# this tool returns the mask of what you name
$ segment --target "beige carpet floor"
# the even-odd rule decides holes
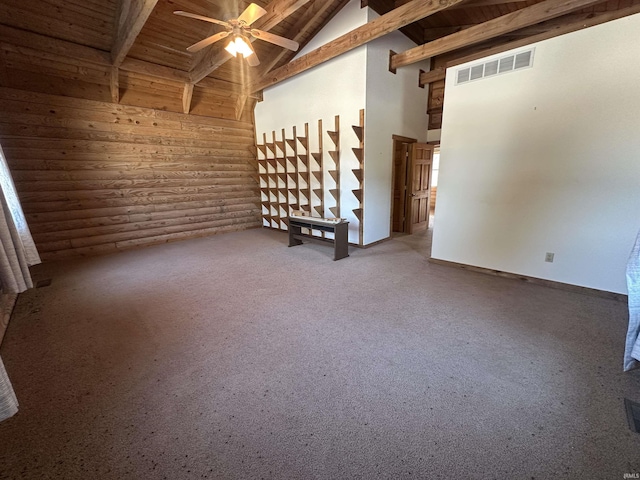
[[[16,416],[0,424],[0,479],[62,478],[67,479],[371,479],[375,478],[472,479],[622,479],[624,474],[640,473],[640,435],[629,430],[622,399],[640,400],[640,372],[621,373],[627,317],[626,304],[431,264],[427,260],[429,236],[399,237],[369,249],[351,249],[351,256],[335,263],[327,246],[311,244],[288,248],[286,234],[269,230],[253,230],[145,248],[113,255],[41,265],[34,270],[35,280],[52,279],[51,285],[21,294],[0,351],[22,407]]]

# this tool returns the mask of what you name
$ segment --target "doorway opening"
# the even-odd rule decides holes
[[[434,142],[435,149],[434,150],[432,164],[431,180],[430,207],[430,219],[429,228],[433,228],[433,225],[435,217],[436,202],[438,181],[439,175],[440,153],[440,146],[439,142]]]
[[[431,210],[431,180],[434,145],[419,143],[414,139],[393,135],[393,142],[392,194],[391,203],[390,236],[398,233],[411,234],[428,229]]]

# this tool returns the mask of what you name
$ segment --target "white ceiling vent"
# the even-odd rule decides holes
[[[513,71],[531,67],[533,64],[533,55],[535,48],[506,56],[501,58],[459,69],[456,73],[456,85],[457,85],[484,78]]]

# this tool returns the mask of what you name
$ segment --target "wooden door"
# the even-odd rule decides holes
[[[408,173],[409,143],[398,141],[394,141],[393,187],[392,198],[392,232],[406,232],[406,205],[408,178]]]
[[[410,145],[409,180],[407,192],[407,233],[411,234],[424,229],[428,228],[430,205],[431,171],[434,146],[429,144],[415,143]]]

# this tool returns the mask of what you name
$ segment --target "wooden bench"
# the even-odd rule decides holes
[[[288,216],[289,230],[289,247],[302,244],[304,239],[325,243],[333,244],[334,248],[334,261],[344,258],[349,256],[348,251],[348,222],[341,219],[326,219],[317,217],[303,216]],[[318,230],[326,232],[330,232],[334,234],[334,239],[329,239],[317,237],[307,234],[302,233],[302,228],[313,230]]]

